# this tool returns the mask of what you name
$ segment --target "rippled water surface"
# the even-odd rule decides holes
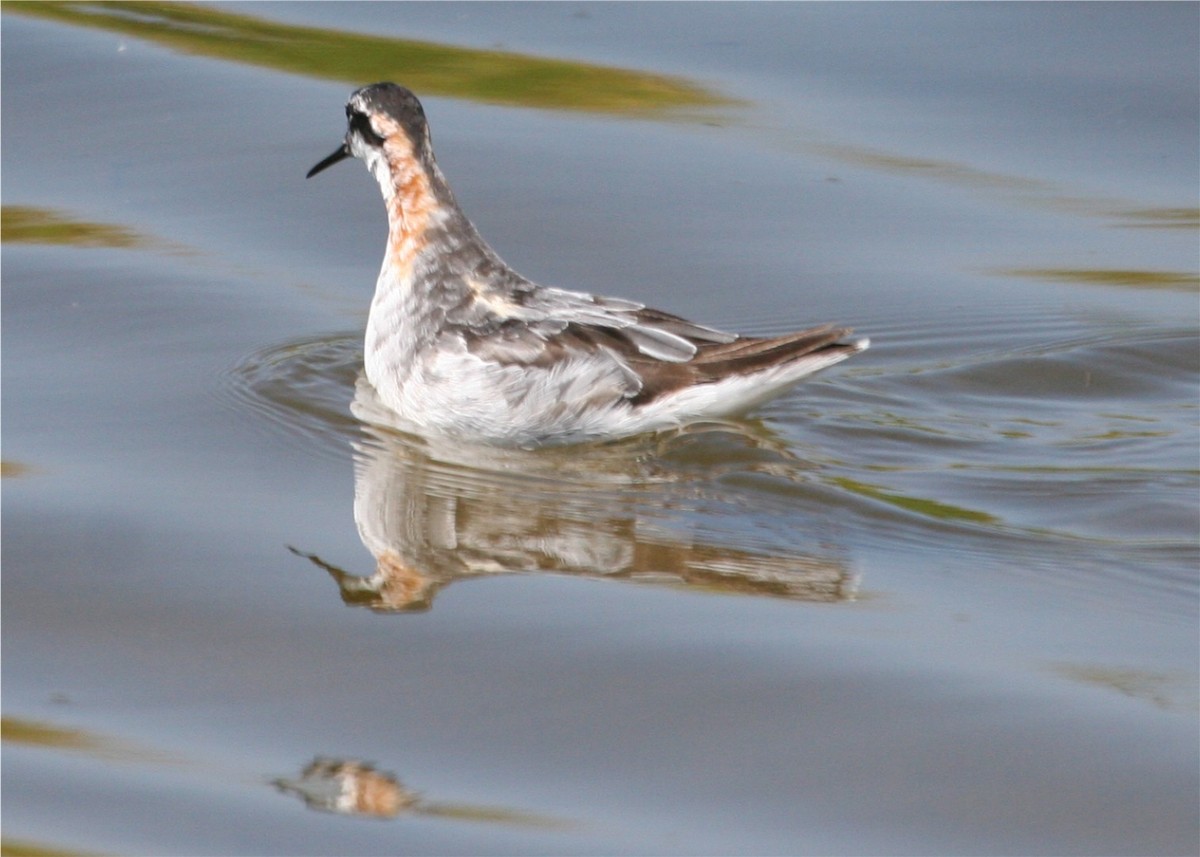
[[[3,4],[3,846],[10,853],[291,854],[451,853],[1190,854],[1200,848],[1197,658],[1200,479],[1198,257],[1200,7],[1193,4],[818,5],[418,4],[21,5]],[[362,329],[384,239],[384,216],[373,181],[358,164],[302,180],[343,134],[342,103],[352,87],[378,78],[411,84],[425,100],[441,165],[479,229],[511,264],[540,282],[634,298],[723,327],[761,335],[836,320],[872,337],[872,348],[740,421],[570,450],[486,453],[397,431],[360,377]]]

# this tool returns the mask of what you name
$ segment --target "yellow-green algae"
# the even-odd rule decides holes
[[[1068,283],[1116,286],[1145,289],[1159,289],[1185,291],[1194,291],[1200,289],[1200,274],[1182,271],[1152,271],[1128,269],[1025,268],[999,269],[993,272],[1001,275]]]
[[[20,839],[2,838],[0,842],[0,857],[88,857],[89,852],[85,852],[73,849],[51,846]]]
[[[987,513],[953,505],[930,499],[910,496],[890,491],[878,486],[843,477],[833,477],[831,482],[850,492],[886,503],[901,509],[934,519],[960,521],[984,524],[999,524],[999,519]]]
[[[1151,208],[1131,209],[1115,212],[1114,215],[1123,218],[1125,222],[1120,225],[1132,228],[1145,228],[1200,229],[1200,208],[1166,207],[1162,208]]]
[[[423,95],[448,96],[490,103],[610,114],[666,116],[667,112],[732,104],[729,100],[681,78],[601,65],[532,56],[507,51],[473,49],[431,42],[385,37],[279,23],[247,15],[184,3],[142,2],[33,2],[14,0],[4,3],[2,10],[122,33],[185,53],[255,65],[289,73],[359,85],[380,80],[396,80]]]
[[[156,243],[124,227],[107,224],[75,220],[53,209],[16,205],[4,205],[0,210],[0,241],[7,243],[24,243],[66,245],[78,247],[138,249],[152,246]]]
[[[5,744],[17,744],[49,750],[74,752],[113,761],[146,764],[172,765],[179,764],[180,760],[165,754],[125,743],[121,741],[81,730],[50,724],[42,721],[6,715],[0,718],[0,739]]]
[[[34,470],[29,465],[9,459],[0,459],[0,478],[9,479],[23,477],[31,474]]]
[[[18,717],[4,716],[0,721],[0,737],[4,742],[58,749],[91,752],[99,752],[104,748],[105,742],[82,731],[54,726],[41,722]]]

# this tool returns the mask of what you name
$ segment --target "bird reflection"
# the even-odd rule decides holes
[[[376,561],[373,574],[355,574],[293,548],[332,576],[346,604],[384,612],[427,611],[442,587],[459,579],[499,574],[553,573],[819,602],[837,602],[854,598],[857,579],[836,559],[785,552],[768,552],[721,543],[688,521],[697,516],[696,486],[688,483],[685,466],[664,461],[655,438],[606,445],[530,451],[441,445],[407,434],[376,401],[369,385],[360,380],[352,410],[363,423],[364,439],[355,444],[355,519],[361,540]]]
[[[393,774],[377,770],[373,765],[362,761],[318,757],[305,767],[298,778],[277,778],[273,783],[281,792],[294,794],[303,799],[309,808],[339,814],[380,818],[393,818],[413,809],[419,803],[419,796],[402,785]]]
[[[502,807],[430,801],[402,784],[395,775],[362,760],[334,758],[318,756],[294,778],[280,777],[271,782],[281,793],[294,795],[302,799],[309,809],[365,819],[395,819],[410,815],[448,818],[456,820],[548,829],[567,829],[576,825],[568,821]]]

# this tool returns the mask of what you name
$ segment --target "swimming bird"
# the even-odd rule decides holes
[[[309,178],[347,157],[361,158],[380,186],[388,215],[388,240],[367,323],[364,348],[364,372],[383,403],[417,431],[472,442],[522,447],[611,439],[739,414],[780,394],[809,375],[868,348],[868,339],[847,340],[850,329],[826,325],[774,337],[741,336],[698,324],[638,302],[537,285],[510,268],[485,241],[461,209],[434,157],[429,127],[420,100],[408,89],[392,83],[376,83],[353,91],[345,108],[349,126],[341,146],[307,172]]]

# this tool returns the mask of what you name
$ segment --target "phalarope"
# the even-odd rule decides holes
[[[540,286],[513,271],[485,242],[459,206],[434,157],[429,129],[421,103],[410,90],[392,83],[377,83],[355,90],[345,107],[349,126],[342,145],[308,172],[307,178],[350,156],[362,159],[381,187],[389,220],[388,242],[366,326],[364,370],[382,402],[418,431],[508,446],[531,446],[623,437],[741,413],[778,395],[807,376],[868,348],[868,339],[844,340],[851,330],[827,325],[770,338],[742,336],[710,328],[632,301]]]

